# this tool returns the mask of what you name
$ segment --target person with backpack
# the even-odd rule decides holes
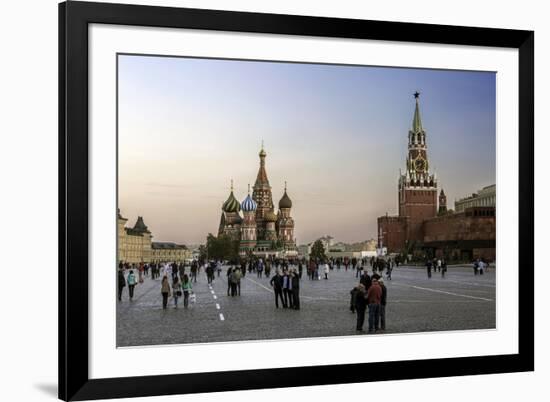
[[[161,285],[161,292],[163,300],[163,309],[167,309],[168,298],[171,294],[170,287],[168,279],[168,275],[167,277],[166,273],[163,277]]]
[[[174,301],[174,308],[176,308],[177,310],[178,304],[178,300],[182,295],[182,287],[179,279],[177,275],[176,275],[173,280],[172,288]]]
[[[191,292],[192,294],[192,284],[190,280],[189,279],[188,275],[184,274],[182,280],[182,285],[181,285],[183,293],[184,301],[184,308],[187,308],[189,303],[189,296]]]
[[[137,283],[137,280],[134,273],[133,274],[133,270],[130,270],[127,279],[127,281],[129,289],[129,298],[131,302],[133,299],[134,293],[134,289]]]

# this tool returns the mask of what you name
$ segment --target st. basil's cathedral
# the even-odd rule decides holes
[[[292,256],[298,254],[294,237],[294,221],[291,215],[292,202],[287,193],[286,182],[283,196],[278,203],[279,211],[275,214],[271,188],[266,171],[266,153],[263,146],[259,153],[260,165],[251,196],[249,184],[248,194],[242,202],[238,201],[234,195],[232,182],[230,194],[227,200],[223,203],[218,235],[225,235],[234,240],[240,242],[239,252],[242,256],[249,253],[264,254],[273,254],[283,251],[286,256]]]

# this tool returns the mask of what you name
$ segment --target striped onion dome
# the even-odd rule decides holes
[[[225,212],[238,212],[240,209],[240,204],[238,200],[235,197],[233,193],[233,183],[231,183],[231,191],[229,196],[222,206],[222,210]]]
[[[250,195],[251,194],[248,194],[241,204],[241,208],[244,212],[248,212],[255,211],[257,208],[257,204],[252,198]]]

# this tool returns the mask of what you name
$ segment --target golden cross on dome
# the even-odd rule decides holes
[[[233,191],[233,179],[231,179],[231,191]]]

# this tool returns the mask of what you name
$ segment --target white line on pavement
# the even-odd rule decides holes
[[[221,321],[224,321],[225,319],[222,313],[220,313],[219,316]]]
[[[212,296],[214,297],[212,298],[217,299],[217,296],[215,295]]]
[[[216,304],[216,307],[219,311],[220,307],[220,306],[217,302]]]
[[[213,290],[210,291],[212,292],[210,293],[215,294],[215,291]]]
[[[252,282],[268,291],[273,293],[273,290],[253,280],[247,277],[246,278],[246,279]]]
[[[480,297],[466,295],[450,292],[435,289],[425,288],[417,286],[410,286],[417,289],[429,291],[438,293],[442,293],[446,294],[451,295],[468,298],[481,300],[486,301],[492,301],[494,300]]]

